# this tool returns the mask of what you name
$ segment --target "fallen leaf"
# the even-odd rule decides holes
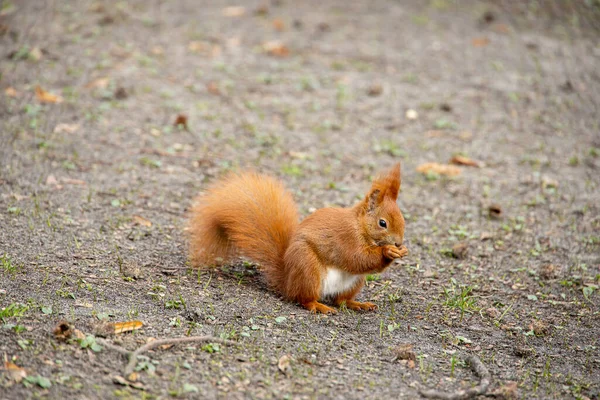
[[[141,321],[137,320],[132,320],[134,321],[120,322],[115,322],[114,325],[114,333],[116,334],[137,330],[143,327],[143,323]]]
[[[482,166],[480,162],[478,161],[473,160],[467,157],[466,157],[458,155],[451,158],[450,161],[451,164],[468,166],[477,167],[479,167],[478,168]]]
[[[405,343],[400,345],[393,349],[393,352],[397,359],[402,360],[416,360],[416,355],[413,349],[413,345],[408,343]]]
[[[375,97],[381,95],[383,92],[383,87],[381,84],[375,83],[377,84],[372,84],[368,89],[367,94],[370,96]]]
[[[142,390],[144,389],[144,385],[142,383],[138,382],[132,382],[128,381],[124,378],[121,376],[116,375],[112,377],[112,379],[113,383],[118,384],[123,386],[127,386],[131,387],[135,389]]]
[[[152,226],[152,222],[149,220],[141,216],[137,215],[133,215],[132,220],[138,225],[139,225],[147,227],[151,227]]]
[[[187,131],[188,130],[188,126],[187,121],[188,123],[188,119],[187,115],[183,114],[178,114],[174,123],[174,126],[183,128],[183,129]]]
[[[223,8],[222,12],[223,16],[230,17],[239,17],[244,15],[246,11],[245,7],[241,6],[229,6],[231,7],[227,7]]]
[[[64,320],[60,320],[53,330],[53,333],[56,339],[60,341],[65,341],[73,336],[74,333],[73,329],[74,329],[72,325],[67,322],[69,321]]]
[[[18,93],[13,87],[9,87],[5,89],[5,95],[9,97],[18,97]]]
[[[542,266],[539,274],[541,278],[545,280],[549,280],[554,279],[558,277],[559,267],[553,264],[547,264],[543,266]]]
[[[495,218],[497,219],[501,217],[503,212],[502,209],[502,207],[498,204],[491,204],[490,206],[489,204],[488,211],[489,215],[491,218]]]
[[[290,363],[290,356],[286,355],[284,355],[279,359],[278,364],[278,366],[279,370],[285,374],[288,369],[289,369]]]
[[[273,20],[273,28],[278,31],[280,31],[280,32],[285,30],[285,24],[282,19],[276,18],[278,19]]]
[[[459,259],[463,259],[467,257],[468,251],[468,247],[467,243],[463,242],[458,242],[453,246],[452,250],[452,254],[455,258]]]
[[[543,321],[539,320],[535,320],[529,325],[529,329],[533,331],[537,336],[543,336],[549,333],[550,329],[549,325]]]
[[[63,102],[63,98],[57,95],[48,92],[44,90],[39,86],[36,86],[35,90],[36,96],[36,97],[40,102],[47,103],[59,103]]]
[[[132,372],[127,378],[128,381],[135,382],[138,380],[138,376],[139,377],[137,372]]]
[[[100,88],[102,89],[107,87],[109,83],[109,78],[107,77],[103,77],[94,80],[86,84],[85,88],[91,89],[92,88]]]
[[[23,379],[27,377],[27,374],[24,368],[20,367],[13,363],[5,359],[4,366],[4,370],[7,371],[7,376],[8,374],[9,379],[17,383],[21,382]]]
[[[291,51],[287,48],[284,44],[276,40],[272,40],[274,41],[269,41],[264,43],[262,47],[265,52],[271,55],[281,57],[287,57]]]
[[[417,171],[426,174],[431,173],[436,173],[440,175],[455,176],[460,174],[461,170],[457,167],[450,165],[441,164],[431,162],[433,163],[426,163],[421,165],[417,167]]]
[[[490,42],[490,40],[488,38],[484,37],[479,37],[481,38],[476,38],[472,39],[472,45],[475,47],[482,47],[487,46]]]
[[[58,123],[54,129],[54,133],[74,133],[79,129],[80,125],[78,124],[74,124],[60,123],[59,125]]]

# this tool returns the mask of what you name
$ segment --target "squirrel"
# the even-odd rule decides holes
[[[408,255],[408,249],[403,245],[405,221],[396,201],[401,183],[400,163],[374,180],[370,189],[362,201],[350,208],[321,208],[300,222],[297,207],[291,195],[280,181],[269,176],[250,172],[238,174],[232,173],[212,185],[205,193],[200,195],[191,209],[188,228],[190,261],[193,267],[203,267],[230,260],[233,256],[240,255],[258,263],[270,287],[287,299],[296,302],[313,313],[336,314],[336,310],[320,302],[329,299],[337,306],[344,304],[350,310],[375,310],[378,306],[369,302],[359,302],[354,299],[365,284],[365,275],[382,272],[396,259]]]

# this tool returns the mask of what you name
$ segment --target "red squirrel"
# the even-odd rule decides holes
[[[317,210],[300,222],[296,204],[281,182],[271,177],[254,173],[231,174],[213,184],[205,193],[199,196],[191,210],[188,229],[190,241],[189,254],[193,267],[213,265],[217,259],[226,261],[239,254],[258,263],[270,286],[287,299],[298,303],[312,312],[336,313],[335,309],[319,302],[330,298],[336,306],[344,304],[351,310],[375,310],[378,306],[369,302],[359,302],[354,299],[365,283],[365,275],[382,272],[393,260],[407,255],[409,250],[403,245],[405,222],[397,203],[401,180],[400,163],[376,178],[364,199],[351,208],[325,208]]]

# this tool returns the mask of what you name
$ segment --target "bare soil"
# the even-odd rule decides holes
[[[349,399],[418,398],[420,387],[452,392],[471,387],[479,380],[462,360],[476,354],[492,375],[489,392],[501,397],[598,399],[600,395],[600,113],[599,5],[597,1],[303,1],[244,2],[138,0],[126,1],[0,1],[0,357],[24,369],[28,377],[20,382],[5,370],[0,373],[0,398],[330,398]],[[282,178],[306,216],[313,208],[350,205],[364,194],[373,175],[400,159],[404,175],[399,203],[405,215],[409,256],[379,276],[372,276],[359,298],[379,304],[377,312],[342,312],[334,316],[312,315],[267,289],[256,266],[246,261],[204,272],[188,269],[184,228],[187,210],[196,194],[227,171],[252,168]],[[137,388],[113,382],[123,373],[127,358],[107,346],[92,346],[103,323],[140,320],[145,325],[137,331],[108,336],[104,339],[132,351],[152,338],[212,335],[238,344],[190,343],[151,350],[138,363]],[[484,163],[478,167],[461,166],[456,177],[416,172],[426,162],[446,163],[457,154]],[[63,319],[91,338],[59,342],[52,329]]]

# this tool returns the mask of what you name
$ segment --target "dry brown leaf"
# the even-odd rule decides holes
[[[456,155],[458,156],[453,156],[450,160],[451,164],[468,166],[477,167],[479,167],[478,168],[482,166],[480,162],[474,160],[467,157]]]
[[[138,224],[139,225],[147,227],[151,227],[152,226],[152,222],[149,220],[141,216],[137,215],[133,215],[132,220],[133,218],[134,223]]]
[[[289,369],[290,363],[290,356],[286,355],[284,355],[279,359],[278,364],[278,366],[279,370],[285,374],[288,369]]]
[[[58,123],[54,129],[54,133],[74,133],[79,129],[80,125],[78,124],[74,124],[60,123],[59,125]]]
[[[91,89],[94,88],[100,88],[102,89],[107,87],[109,83],[109,78],[107,77],[103,77],[94,80],[86,84],[85,88]]]
[[[280,32],[285,30],[285,24],[282,19],[276,18],[278,19],[273,20],[272,25],[273,23],[273,28],[278,31],[280,31]]]
[[[116,334],[131,331],[137,330],[143,327],[143,323],[141,321],[137,320],[132,320],[134,321],[120,322],[115,322],[114,325],[114,333]]]
[[[179,114],[176,118],[174,124],[175,127],[181,127],[186,130],[188,130],[188,119],[187,115],[183,114]]]
[[[53,333],[56,339],[60,341],[65,341],[73,336],[74,332],[73,328],[74,327],[65,320],[60,320],[53,330]]]
[[[5,95],[9,97],[18,97],[18,93],[13,87],[9,87],[5,89]]]
[[[4,370],[7,371],[7,376],[8,374],[9,379],[17,383],[21,382],[27,375],[27,374],[24,368],[20,367],[13,363],[9,361],[5,360],[4,365]]]
[[[393,351],[393,352],[397,358],[397,359],[404,360],[416,360],[416,355],[413,348],[413,345],[408,343],[404,343],[396,347]]]
[[[491,204],[490,206],[489,204],[488,210],[489,216],[492,218],[498,219],[502,216],[503,210],[502,212],[502,207],[498,204]]]
[[[135,382],[137,381],[139,376],[137,372],[132,372],[127,378],[127,380],[131,382]]]
[[[417,171],[424,174],[431,173],[436,173],[440,175],[453,176],[460,175],[461,171],[458,167],[451,165],[435,163],[426,163],[417,167]]]
[[[290,53],[289,49],[282,43],[279,41],[275,40],[273,41],[269,41],[264,43],[262,47],[264,51],[271,55],[281,57],[287,57]]]
[[[223,8],[222,12],[223,16],[230,17],[239,17],[244,15],[246,11],[245,7],[241,6],[229,6],[231,7],[227,7]]]
[[[490,40],[488,38],[484,37],[478,37],[480,38],[476,38],[472,39],[472,45],[475,47],[482,47],[487,46],[490,42]]]
[[[35,91],[38,101],[46,103],[59,103],[63,102],[63,98],[62,97],[48,92],[43,89],[40,86],[36,86]]]

